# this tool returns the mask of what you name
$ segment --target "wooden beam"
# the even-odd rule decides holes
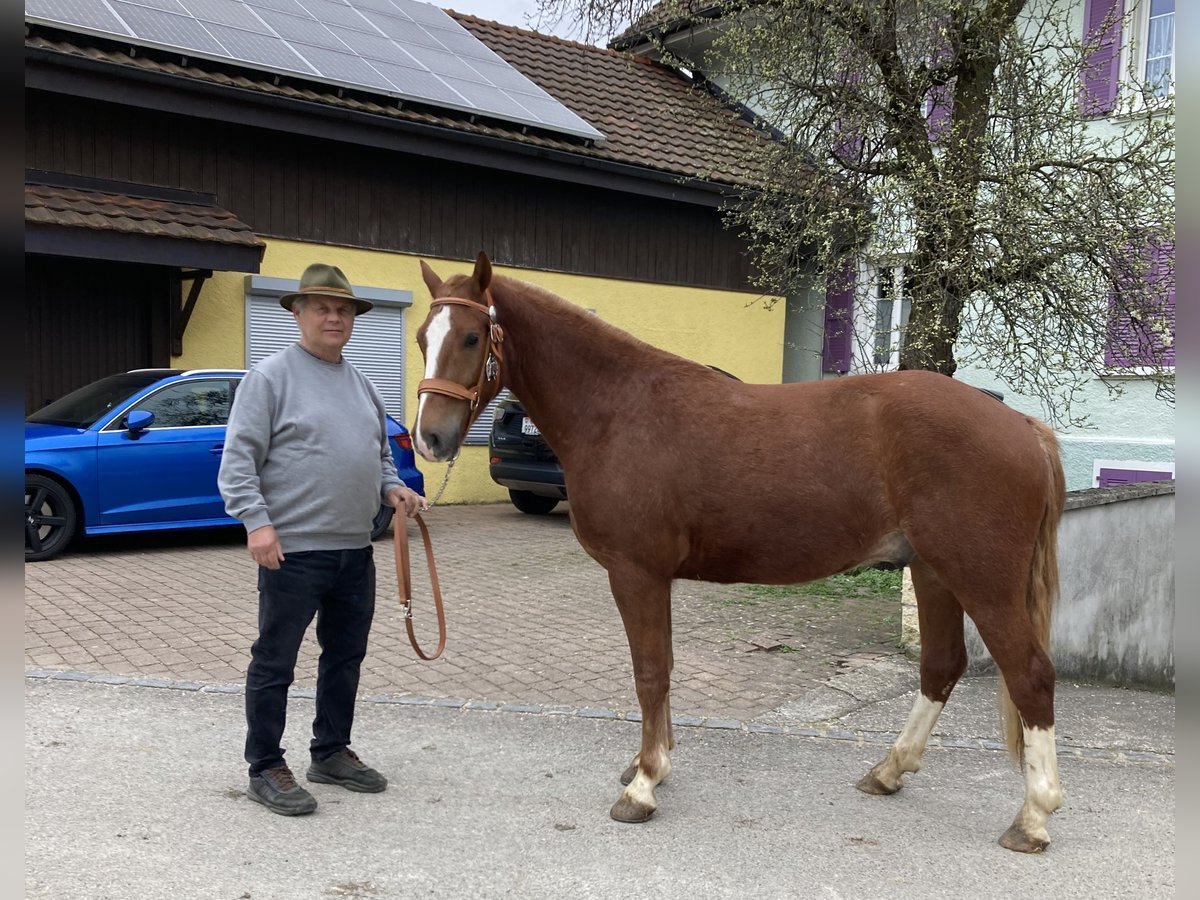
[[[183,336],[205,281],[212,276],[212,270],[198,269],[187,271],[181,271],[172,291],[171,304],[172,356],[180,356],[183,352]],[[186,302],[182,298],[182,282],[191,280],[191,286]]]

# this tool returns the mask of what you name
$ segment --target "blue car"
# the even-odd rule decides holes
[[[66,549],[78,536],[238,525],[238,521],[227,515],[217,487],[217,477],[230,409],[244,370],[139,369],[106,377],[68,394],[25,419],[25,561],[47,560]],[[424,476],[417,470],[410,435],[404,426],[389,416],[387,423],[392,452],[399,475],[410,488],[424,494]],[[395,511],[383,504],[373,523],[372,541],[385,533]]]

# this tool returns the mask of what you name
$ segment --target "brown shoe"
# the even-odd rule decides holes
[[[291,770],[285,765],[267,769],[251,777],[247,793],[250,798],[260,803],[277,814],[290,816],[309,814],[317,809],[317,801],[309,792],[297,783]]]
[[[387,786],[387,779],[377,771],[363,763],[354,751],[346,748],[321,761],[314,760],[307,771],[306,778],[311,782],[340,785],[352,791],[376,793],[385,790]]]

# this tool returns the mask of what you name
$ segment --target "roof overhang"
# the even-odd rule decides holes
[[[233,84],[212,83],[98,60],[26,47],[25,88],[153,110],[348,143],[489,168],[496,170],[710,207],[720,207],[739,190],[730,185],[684,178],[679,175],[491,136],[400,119],[284,96],[270,95]]]
[[[110,181],[27,170],[25,188],[25,252],[88,259],[113,260],[178,268],[258,273],[266,244],[231,212],[216,205],[214,196],[133,183]]]
[[[607,42],[610,49],[658,58],[660,44],[669,46],[673,43],[677,44],[688,38],[689,34],[710,31],[727,13],[727,3],[707,3],[702,0],[695,0],[690,3],[678,3],[668,9],[651,8],[642,21],[631,26]],[[704,37],[705,46],[712,43],[711,33]]]

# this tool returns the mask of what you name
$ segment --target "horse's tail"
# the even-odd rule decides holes
[[[1065,479],[1060,458],[1058,440],[1051,428],[1036,419],[1027,417],[1041,443],[1049,478],[1044,510],[1034,548],[1026,594],[1026,607],[1038,644],[1044,652],[1049,650],[1052,610],[1058,595],[1059,583],[1057,552],[1057,531],[1065,501]],[[1024,752],[1024,736],[1020,716],[1001,675],[999,683],[999,702],[1007,749],[1014,762],[1020,763]]]

